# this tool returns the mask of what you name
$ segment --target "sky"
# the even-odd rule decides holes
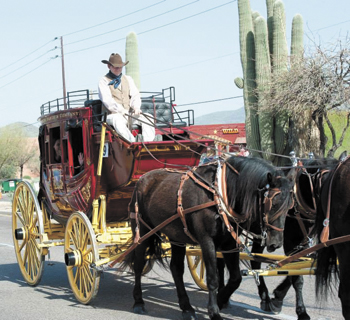
[[[62,36],[66,91],[89,90],[97,91],[98,80],[109,70],[100,60],[108,60],[111,53],[119,53],[125,58],[125,38],[130,31],[137,33],[140,69],[141,91],[159,92],[171,86],[175,87],[175,102],[179,111],[193,109],[196,117],[218,111],[236,110],[243,106],[242,91],[235,86],[234,79],[243,75],[240,61],[238,8],[237,1],[223,0],[132,0],[125,1],[56,0],[18,0],[2,2],[0,25],[0,127],[18,121],[39,126],[40,106],[45,103],[63,97],[61,42]],[[298,13],[302,15],[304,22],[304,41],[306,49],[314,43],[324,45],[345,37],[350,27],[349,9],[350,4],[349,0],[284,0],[286,15],[287,35],[290,48],[290,31],[293,16]],[[257,11],[266,18],[266,0],[250,0],[252,10]]]

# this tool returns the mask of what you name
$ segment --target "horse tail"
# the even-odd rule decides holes
[[[155,261],[164,268],[168,268],[168,265],[164,262],[163,258],[166,253],[162,246],[162,242],[161,238],[157,235],[153,235],[148,239],[144,243],[139,245],[147,245],[145,254],[146,262],[144,269],[143,268],[145,274],[152,268],[154,260]],[[128,269],[134,270],[134,265],[136,258],[137,250],[133,249],[129,254],[127,254],[121,263],[118,271],[124,271]],[[130,241],[130,245],[132,245],[133,241]]]
[[[315,281],[316,297],[320,299],[324,298],[326,299],[329,293],[334,293],[334,286],[338,280],[338,273],[337,258],[334,246],[330,246],[319,249],[316,253],[316,260]],[[324,228],[323,224],[325,216],[322,205],[320,200],[317,206],[317,212],[314,230],[312,235],[316,235],[319,241],[322,232]]]
[[[154,234],[144,241],[138,245],[146,246],[145,252],[146,264],[144,268],[144,273],[152,267],[154,260],[163,267],[167,267],[162,259],[165,255],[165,251],[162,246],[162,237],[158,234]],[[119,268],[122,272],[128,268],[134,270],[134,265],[136,258],[137,247],[126,255],[123,260]],[[129,204],[129,214],[131,212],[136,213],[135,204],[141,195],[137,192],[137,186],[134,190],[131,200]],[[132,219],[131,224],[132,228],[133,236],[126,245],[126,247],[130,247],[134,244],[136,224],[135,219]],[[150,231],[147,227],[140,223],[140,231],[141,237],[149,231]],[[142,206],[138,209],[142,212]]]
[[[334,293],[334,286],[338,279],[338,275],[337,258],[334,246],[325,247],[317,251],[316,262],[317,264],[315,273],[316,279],[315,278],[316,284],[316,297],[321,299],[327,297],[329,292]]]

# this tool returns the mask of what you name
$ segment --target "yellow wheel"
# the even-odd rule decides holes
[[[201,254],[196,255],[194,254],[187,253],[186,256],[189,269],[192,277],[195,283],[202,289],[206,291],[208,290],[205,280],[206,278],[206,274],[204,262]]]
[[[43,273],[45,257],[43,248],[39,246],[41,243],[40,235],[44,233],[44,229],[43,218],[39,203],[32,187],[28,182],[22,181],[17,186],[14,193],[12,209],[12,228],[13,238],[16,256],[21,272],[25,280],[28,284],[33,286],[37,285],[40,281]]]
[[[100,280],[100,272],[99,272],[91,266],[98,260],[99,256],[95,233],[89,220],[85,214],[80,212],[76,212],[71,215],[67,222],[65,234],[65,261],[67,268],[69,282],[75,296],[78,301],[84,304],[88,304],[97,294]]]

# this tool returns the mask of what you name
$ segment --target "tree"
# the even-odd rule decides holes
[[[11,167],[15,167],[14,161],[15,161],[17,149],[20,142],[20,138],[18,134],[16,134],[13,130],[9,130],[1,129],[0,132],[0,172],[1,178],[7,177],[9,172],[12,172]]]
[[[35,155],[38,149],[37,142],[29,139],[25,135],[23,129],[20,127],[13,127],[9,128],[4,128],[0,130],[0,178],[9,178],[14,176],[19,167],[20,171],[20,178],[24,177],[23,176],[23,169],[24,165],[28,163]]]
[[[28,164],[34,157],[36,155],[38,147],[38,144],[36,140],[34,141],[29,140],[28,138],[23,138],[20,143],[20,147],[17,151],[15,162],[19,168],[20,170],[20,177],[22,180],[23,176],[23,171],[24,165]]]
[[[349,127],[350,121],[350,44],[348,37],[324,48],[319,45],[314,48],[311,55],[292,61],[292,72],[276,74],[271,77],[270,94],[264,95],[262,112],[268,111],[276,114],[280,112],[282,106],[289,114],[290,129],[288,139],[290,149],[294,150],[300,155],[311,151],[323,157],[326,155],[326,145],[329,138],[326,134],[326,126],[328,126],[331,134],[331,146],[327,153],[327,157],[332,157],[337,149],[342,146],[345,134]],[[338,112],[346,119],[340,131],[336,132],[335,117],[331,117]]]

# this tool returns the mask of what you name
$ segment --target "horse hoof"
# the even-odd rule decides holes
[[[182,316],[183,320],[196,320],[198,319],[196,314],[194,310],[192,311],[187,310],[182,312]]]
[[[260,304],[260,309],[263,311],[267,312],[271,312],[270,306],[270,302],[269,302],[265,300],[263,301],[261,301]]]
[[[136,314],[145,314],[147,313],[145,308],[144,305],[138,305],[133,307],[133,312]]]
[[[282,309],[283,301],[280,301],[274,298],[272,299],[271,300],[269,304],[270,311],[275,314],[279,314],[280,313]]]
[[[220,315],[216,314],[218,315],[215,315],[209,319],[213,320],[223,320],[223,319]]]
[[[223,303],[220,308],[220,310],[223,309],[229,308],[230,306],[229,302],[225,302],[227,303]]]
[[[309,315],[305,312],[302,313],[298,315],[298,320],[309,320],[311,319]]]

